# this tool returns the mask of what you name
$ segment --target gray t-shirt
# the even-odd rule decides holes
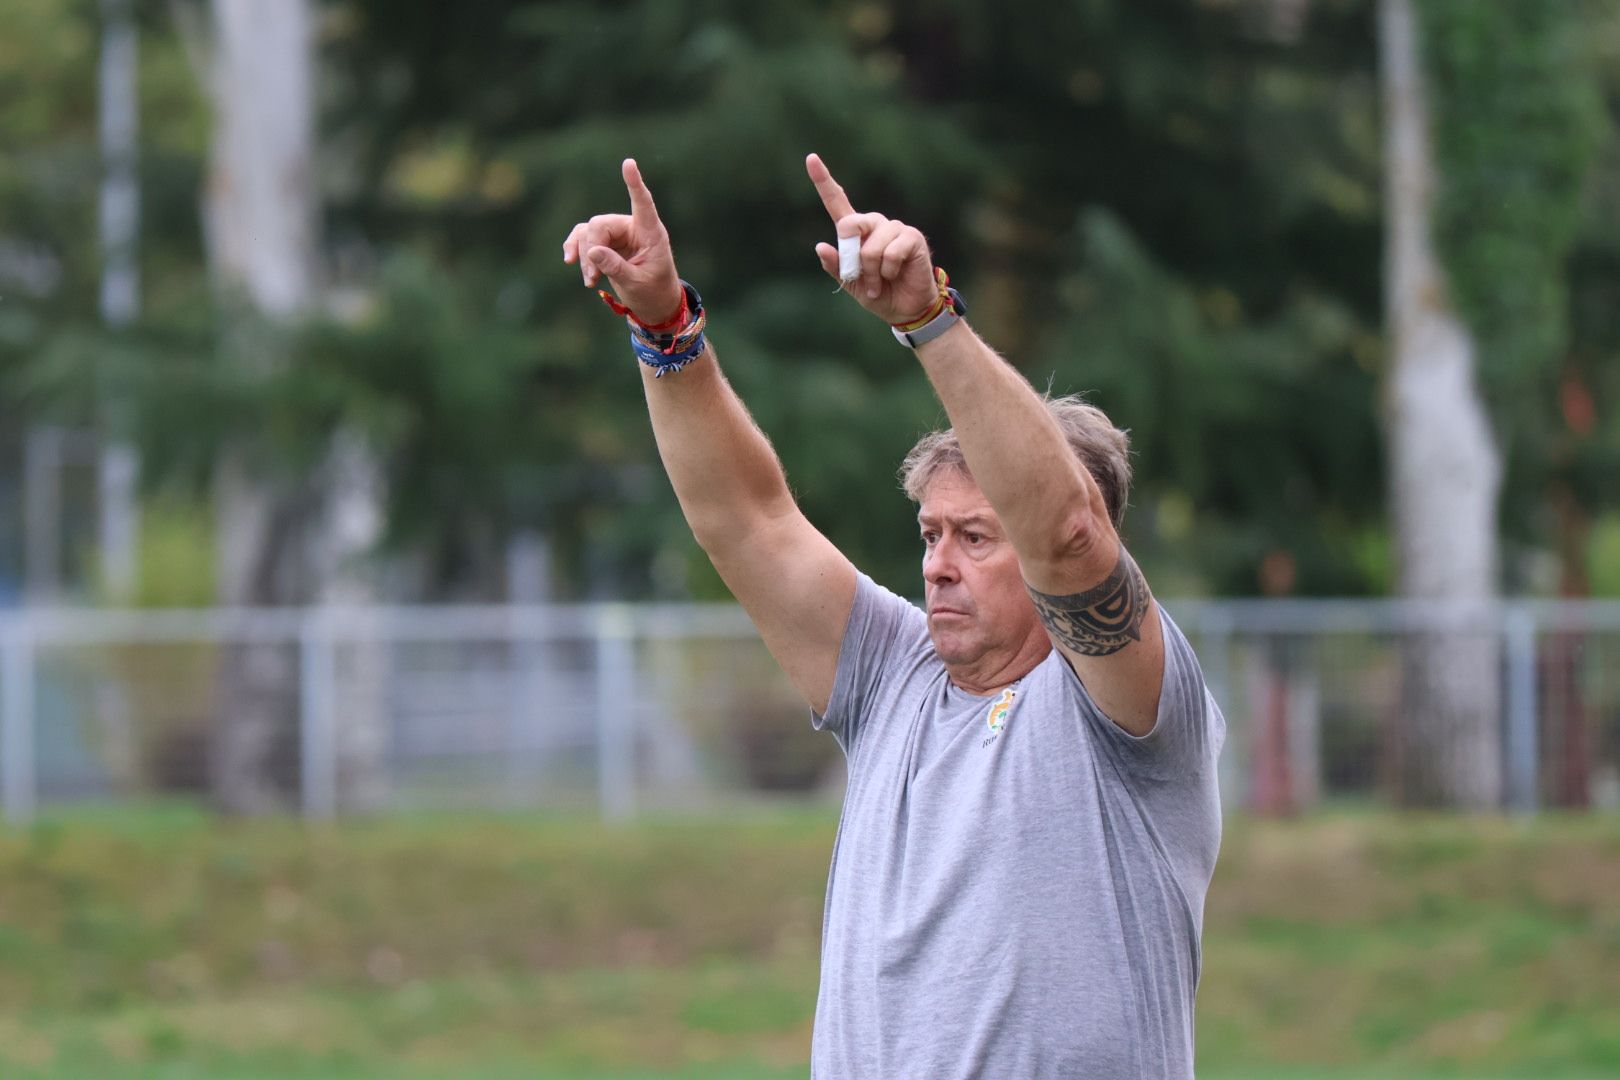
[[[812,1064],[815,1080],[892,1080],[1192,1078],[1193,1015],[1204,899],[1219,845],[1221,822],[1215,766],[1226,728],[1186,638],[1162,610],[1166,665],[1156,726],[1147,737],[1135,738],[1106,719],[1056,649],[1021,681],[1012,702],[969,694],[953,686],[932,646],[922,611],[861,574],[827,711],[812,722],[834,734],[848,757],[849,781],[829,874]]]

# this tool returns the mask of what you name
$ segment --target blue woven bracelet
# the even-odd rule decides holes
[[[703,328],[704,314],[701,296],[691,283],[680,281],[690,319],[683,330],[653,335],[630,318],[632,350],[641,362],[654,369],[658,378],[667,373],[680,371],[702,353],[707,341]],[[697,334],[678,352],[668,352],[684,332],[694,330]]]
[[[630,338],[633,351],[640,361],[650,367],[654,368],[656,377],[662,377],[665,373],[678,372],[702,354],[706,344],[706,337],[701,332],[697,337],[686,349],[679,353],[667,354],[649,344],[643,339],[632,332]]]

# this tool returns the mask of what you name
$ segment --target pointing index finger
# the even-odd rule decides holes
[[[855,213],[854,209],[841,186],[834,179],[826,166],[816,153],[810,153],[806,159],[807,172],[823,202],[825,208],[835,223]]]
[[[655,222],[659,219],[651,191],[645,183],[633,158],[625,158],[622,165],[622,174],[629,194],[633,218],[639,221]]]

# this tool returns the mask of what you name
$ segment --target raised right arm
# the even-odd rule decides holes
[[[659,453],[693,534],[759,630],[768,648],[806,701],[820,713],[830,701],[843,633],[853,602],[857,574],[852,564],[806,519],[795,503],[775,452],[723,375],[711,343],[690,365],[660,377],[648,365],[639,364]],[[633,208],[631,215],[603,215],[576,226],[564,244],[564,262],[579,264],[587,287],[605,275],[622,303],[645,323],[666,321],[680,308],[680,285],[666,231],[634,162],[627,159],[622,170]]]

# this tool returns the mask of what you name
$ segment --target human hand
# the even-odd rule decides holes
[[[598,215],[573,227],[563,245],[564,263],[580,265],[584,286],[595,287],[600,275],[605,275],[619,299],[644,324],[657,325],[668,321],[678,313],[683,297],[667,232],[659,217],[652,196],[633,159],[626,158],[621,171],[630,197],[631,213]]]
[[[850,283],[840,280],[838,247],[820,242],[815,247],[824,269],[865,308],[891,324],[911,323],[928,311],[940,294],[927,241],[918,229],[876,213],[856,213],[845,193],[817,154],[811,154],[806,159],[807,172],[835,225],[838,237],[860,237],[860,276]]]

